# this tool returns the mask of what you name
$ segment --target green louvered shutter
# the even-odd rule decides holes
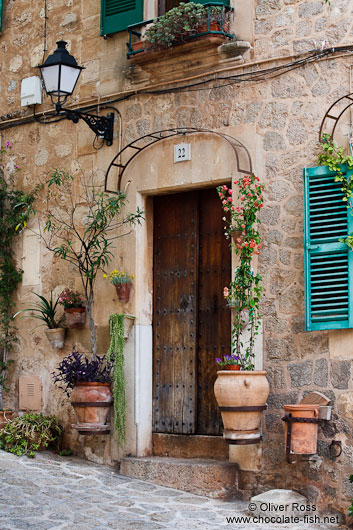
[[[339,238],[345,237],[353,232],[353,217],[347,207],[347,203],[342,201],[343,196],[340,183],[334,181],[335,174],[326,167],[304,168],[304,209],[305,231],[305,328],[309,331],[314,330],[352,328],[353,324],[352,312],[353,292],[353,253],[345,244],[338,242]],[[352,171],[348,172],[343,168],[344,173],[348,176],[353,175]]]
[[[222,4],[228,7],[230,6],[230,0],[215,0],[216,5],[221,4]],[[210,3],[210,0],[194,0],[194,3],[205,4]]]
[[[143,20],[143,0],[101,0],[101,26],[100,33],[102,36],[126,30],[129,25],[139,22]]]
[[[2,24],[3,8],[3,0],[0,0],[0,33],[2,30]]]

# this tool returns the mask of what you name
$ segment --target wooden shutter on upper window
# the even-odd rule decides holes
[[[143,0],[101,0],[101,24],[100,35],[106,35],[126,30],[129,25],[139,22],[143,20]]]
[[[216,5],[221,4],[222,4],[228,7],[230,6],[230,0],[217,0]],[[206,4],[210,2],[210,0],[195,0],[194,4],[195,3],[202,4]]]
[[[353,254],[346,244],[338,242],[339,238],[344,238],[353,232],[353,218],[346,202],[342,201],[343,195],[340,182],[334,182],[335,174],[326,167],[304,168],[305,266],[305,327],[307,331],[315,330],[349,328],[353,327],[352,309],[353,292],[352,288]],[[344,173],[348,176],[352,175],[353,171],[348,172],[343,168]]]
[[[3,0],[0,0],[0,33],[2,30],[2,25],[3,9]]]

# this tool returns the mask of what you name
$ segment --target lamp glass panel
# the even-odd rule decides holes
[[[75,68],[64,65],[61,65],[61,74],[60,91],[66,94],[72,94],[81,71],[79,68]]]
[[[59,78],[59,65],[55,65],[51,66],[45,67],[41,69],[42,76],[47,94],[56,93],[58,92]]]

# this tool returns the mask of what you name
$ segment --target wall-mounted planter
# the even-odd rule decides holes
[[[46,329],[45,332],[48,339],[52,348],[55,349],[62,349],[64,346],[66,330],[65,328],[57,328],[53,329]]]
[[[0,410],[0,429],[1,429],[5,426],[7,422],[13,419],[16,413],[14,411],[8,410]]]
[[[76,424],[71,426],[78,430],[80,434],[106,434],[110,432],[110,426],[107,422],[108,415],[112,404],[112,397],[109,383],[89,382],[80,382],[75,385],[71,393],[71,403],[74,408],[77,420]]]
[[[215,396],[220,409],[224,427],[224,438],[231,444],[245,445],[250,444],[259,443],[261,437],[260,426],[262,413],[267,407],[266,402],[269,392],[269,384],[267,380],[265,371],[233,371],[223,370],[217,372],[217,378],[214,387]]]
[[[290,462],[290,454],[307,455],[317,454],[317,442],[319,415],[319,405],[315,404],[296,404],[294,405],[284,405],[285,415],[283,419],[285,423],[285,441],[286,445],[287,461]]]
[[[64,308],[66,326],[67,328],[82,329],[84,326],[85,321],[86,311],[85,307],[82,307],[78,308]]]
[[[127,283],[115,284],[116,291],[120,302],[125,303],[129,302],[131,293],[132,283],[131,282]]]

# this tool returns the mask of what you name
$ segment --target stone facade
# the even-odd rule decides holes
[[[258,259],[258,270],[263,276],[264,294],[261,306],[263,318],[263,364],[268,373],[271,389],[264,421],[261,472],[241,471],[238,485],[244,494],[259,493],[271,487],[297,489],[313,503],[346,513],[352,494],[349,478],[351,472],[353,415],[351,410],[353,401],[351,331],[304,332],[303,212],[302,167],[316,166],[318,130],[325,111],[338,98],[352,91],[350,74],[351,57],[343,53],[331,55],[275,76],[269,74],[260,81],[220,81],[166,94],[143,93],[144,86],[163,88],[156,78],[128,64],[125,54],[126,33],[122,32],[105,40],[99,37],[99,5],[95,0],[54,0],[48,4],[46,38],[44,34],[45,14],[36,2],[6,2],[1,40],[2,60],[2,80],[0,96],[2,139],[12,141],[20,168],[19,185],[29,187],[46,178],[50,169],[61,166],[75,174],[79,168],[105,170],[121,146],[154,131],[176,127],[203,128],[235,136],[250,149],[255,171],[266,183],[265,204],[261,216],[264,247]],[[332,0],[330,7],[320,0],[234,0],[236,15],[233,24],[239,38],[250,41],[253,48],[239,65],[239,58],[223,60],[217,66],[221,76],[239,75],[289,63],[296,58],[292,55],[351,42],[353,12],[350,0]],[[78,61],[86,67],[73,98],[80,105],[117,99],[116,106],[121,114],[121,127],[111,147],[95,151],[92,146],[93,134],[84,123],[75,125],[67,121],[49,125],[22,122],[33,111],[20,109],[20,79],[37,74],[33,67],[43,59],[45,41],[50,52],[59,38],[64,38]],[[131,208],[141,204],[147,211],[145,227],[122,243],[116,253],[117,266],[134,271],[136,278],[136,297],[124,309],[102,278],[98,279],[95,311],[97,319],[100,352],[108,348],[108,315],[122,310],[136,315],[145,334],[151,324],[151,284],[150,225],[147,195],[205,184],[202,161],[183,177],[166,168],[166,177],[158,177],[155,167],[163,156],[163,147],[156,145],[129,169],[125,183],[130,179],[129,195]],[[69,352],[73,344],[88,352],[88,330],[70,332],[64,354],[49,351],[43,332],[25,320],[18,323],[20,338],[10,375],[11,389],[5,397],[7,405],[17,407],[17,375],[28,372],[40,376],[44,383],[44,412],[57,414],[67,426],[72,420],[69,404],[59,390],[54,390],[49,375],[63,355]],[[333,419],[320,427],[317,460],[286,464],[282,421],[283,405],[298,402],[304,394],[317,389],[332,399]],[[19,309],[27,305],[32,298],[31,291],[47,293],[51,288],[58,292],[65,287],[79,288],[75,272],[38,247],[40,256],[39,283],[21,287],[16,295]],[[136,335],[127,345],[127,375],[129,379],[128,443],[126,452],[149,453],[149,415],[140,423],[145,441],[138,451],[135,429],[139,398],[134,402],[135,382]],[[77,452],[93,460],[111,462],[120,457],[114,440],[85,440],[72,433],[67,440]],[[214,154],[223,149],[219,164],[207,181],[211,185],[235,175],[233,155],[218,143],[209,149]],[[333,439],[342,441],[342,457],[333,458],[328,447]],[[185,63],[184,84],[191,84],[194,65]],[[346,118],[340,122],[339,137],[345,139]],[[37,111],[49,109],[51,102],[47,99]],[[137,249],[142,241],[145,245],[143,260]],[[150,392],[147,379],[144,397]],[[142,92],[131,96],[133,89]]]

